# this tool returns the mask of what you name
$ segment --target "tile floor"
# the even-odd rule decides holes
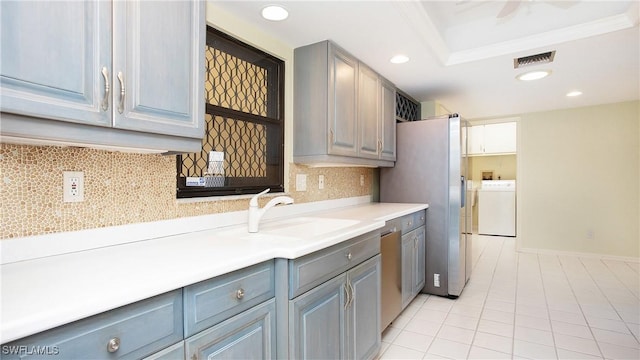
[[[640,359],[640,263],[568,256],[538,255],[515,252],[515,240],[510,238],[473,235],[474,267],[471,278],[458,300],[420,294],[384,332],[379,359],[632,359]]]

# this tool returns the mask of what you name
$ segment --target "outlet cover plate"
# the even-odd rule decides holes
[[[80,171],[63,171],[63,202],[80,202],[84,201],[84,173]]]

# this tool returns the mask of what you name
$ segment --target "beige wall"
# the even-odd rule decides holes
[[[628,102],[522,115],[518,127],[518,238],[519,248],[602,254],[627,257],[640,257],[640,185],[640,158],[639,101]]]
[[[215,199],[196,202],[176,200],[176,156],[129,154],[81,148],[43,147],[0,144],[0,239],[78,230],[248,209],[248,199],[225,200]],[[293,49],[257,31],[249,24],[239,22],[207,2],[207,20],[210,24],[284,60],[285,64],[285,175],[285,187],[297,203],[370,195],[374,170],[367,168],[309,168],[292,163],[293,70]],[[62,171],[83,171],[85,178],[85,201],[81,203],[62,203]],[[307,192],[297,192],[290,185],[298,172],[307,174]],[[317,181],[320,174],[325,175],[325,190],[318,190]],[[360,185],[360,175],[365,177],[364,187]]]
[[[469,156],[469,165],[471,170],[472,180],[482,181],[482,171],[493,171],[493,180],[498,180],[498,177],[503,180],[512,180],[516,179],[516,154],[511,155],[478,156]]]

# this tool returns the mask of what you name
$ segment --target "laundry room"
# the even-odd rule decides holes
[[[485,235],[516,236],[516,184],[517,166],[516,143],[517,118],[486,120],[480,123],[473,122],[468,129],[468,136],[469,174],[472,181],[468,182],[467,197],[472,201],[471,219],[467,219],[467,228],[471,228],[473,233]]]

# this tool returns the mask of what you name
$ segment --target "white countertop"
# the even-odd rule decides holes
[[[156,237],[152,239],[112,245],[88,250],[81,249],[76,252],[68,249],[62,254],[4,264],[0,266],[1,286],[0,343],[4,343],[201,281],[274,258],[296,258],[322,249],[384,226],[384,222],[429,207],[425,204],[369,203],[306,213],[301,216],[333,219],[354,220],[352,225],[316,236],[302,238],[269,236],[264,233],[249,234],[243,224],[162,237]],[[263,221],[260,226],[268,229],[296,216],[290,213],[285,217]],[[304,235],[310,232],[300,231]]]

